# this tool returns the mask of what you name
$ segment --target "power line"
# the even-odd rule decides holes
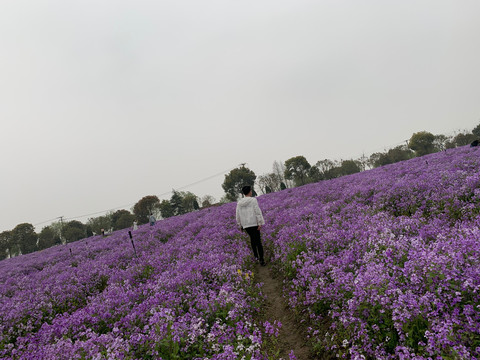
[[[65,218],[65,220],[71,220],[83,218],[101,214],[107,213],[115,210],[133,206],[136,203],[131,203],[113,208],[106,210],[101,211],[82,215]],[[192,186],[203,182],[224,174],[234,169],[236,167],[233,167],[205,178],[183,186],[176,189],[177,190],[182,190]],[[60,218],[61,217],[56,217],[56,218],[33,225],[36,226],[50,222]],[[166,192],[157,196],[162,197],[171,194],[173,190]]]
[[[59,219],[62,217],[57,217],[55,218],[41,222],[33,225],[35,227],[39,225],[45,224],[46,223],[51,222],[57,219]]]
[[[96,215],[102,214],[119,209],[133,206],[136,203],[131,203],[124,205],[120,206],[106,210],[101,211],[83,215],[66,218],[64,220],[70,220],[83,218]],[[208,177],[183,186],[175,189],[178,190],[182,190],[194,185],[198,184],[216,177],[226,173],[234,169],[236,167],[233,167]],[[409,140],[407,139],[392,145],[380,147],[374,150],[370,150],[372,154],[378,151],[383,150],[390,149],[394,147],[398,146],[404,143],[408,143]],[[445,134],[441,134],[449,137],[454,136],[463,130],[455,130]],[[38,223],[34,225],[35,227],[64,217],[58,217]],[[174,190],[157,195],[160,197],[162,197],[170,194]],[[242,163],[237,166],[245,166],[247,163]],[[362,156],[364,156],[366,152],[362,152]],[[355,157],[358,158],[359,156]]]
[[[208,177],[206,178],[195,182],[184,186],[176,189],[177,190],[181,190],[197,184],[207,180],[209,180],[216,177],[224,174],[234,169],[235,168],[231,168],[224,171]],[[245,163],[241,164],[238,165],[244,165]],[[165,193],[164,195],[166,195]]]

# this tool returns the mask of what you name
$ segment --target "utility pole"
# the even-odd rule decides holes
[[[60,236],[61,241],[63,242],[64,240],[62,237],[63,227],[64,225],[63,220],[64,216],[61,216],[59,217],[61,225]],[[66,241],[65,239],[65,243],[66,245]]]

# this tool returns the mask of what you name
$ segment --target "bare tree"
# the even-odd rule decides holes
[[[216,201],[214,197],[210,195],[206,195],[201,198],[201,207],[204,208],[208,207],[215,204]]]
[[[281,186],[281,178],[275,173],[268,173],[258,177],[257,182],[258,185],[263,194],[279,191]]]
[[[274,161],[273,166],[273,172],[277,177],[279,179],[280,183],[283,183],[289,188],[293,187],[293,181],[287,180],[284,175],[285,173],[285,166],[283,162],[279,161]]]

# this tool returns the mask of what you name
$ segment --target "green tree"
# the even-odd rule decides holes
[[[308,176],[309,182],[318,182],[325,179],[323,175],[320,171],[318,167],[314,166],[312,166],[308,171]]]
[[[339,164],[335,161],[334,161],[327,159],[323,159],[325,160],[318,161],[315,165],[319,170],[321,179],[324,180],[329,180],[335,178],[339,176]]]
[[[36,233],[33,225],[28,223],[23,223],[18,225],[13,229],[11,234],[13,243],[17,245],[20,250],[22,254],[26,254],[31,253],[37,250],[37,241],[38,237]]]
[[[64,226],[62,232],[62,234],[67,243],[73,242],[77,241],[86,237],[86,226],[82,223],[79,221],[74,220],[67,222]]]
[[[387,154],[392,164],[393,163],[399,162],[401,161],[408,160],[414,157],[414,153],[405,145],[401,145],[389,150]]]
[[[368,161],[369,166],[374,168],[388,164],[389,163],[385,160],[387,159],[386,153],[383,153],[377,152],[371,154]]]
[[[452,149],[456,147],[456,146],[455,142],[453,138],[454,137],[450,138],[445,142],[445,149]]]
[[[401,161],[410,159],[414,157],[414,153],[408,148],[404,145],[395,147],[389,150],[385,153],[375,153],[370,156],[370,162],[373,167],[377,167],[395,163]]]
[[[55,233],[57,237],[61,239],[61,243],[64,243],[64,239],[62,239],[62,230],[64,225],[62,221],[58,221],[50,224],[49,226]]]
[[[201,200],[201,206],[202,208],[206,208],[211,206],[215,204],[216,201],[214,197],[210,195],[205,195]]]
[[[340,176],[350,175],[361,171],[361,166],[358,161],[352,160],[343,160],[341,163],[339,170]]]
[[[225,192],[226,200],[231,201],[236,201],[241,193],[242,186],[249,185],[253,188],[256,178],[255,173],[251,170],[243,165],[241,167],[231,170],[229,174],[225,175],[225,179],[222,185],[222,187]]]
[[[436,151],[434,142],[435,140],[435,135],[425,131],[421,131],[413,134],[409,141],[408,146],[411,150],[415,151],[416,156],[421,156],[432,153]]]
[[[192,212],[199,209],[198,198],[196,195],[190,192],[183,192],[181,193],[182,197],[182,205],[185,212]]]
[[[231,201],[226,193],[219,201],[218,204],[226,204],[231,202]]]
[[[101,229],[107,230],[112,228],[112,214],[107,214],[105,215],[93,218],[89,218],[86,224],[87,230],[87,235],[91,232],[95,234],[101,234]]]
[[[181,215],[186,213],[184,206],[183,200],[183,196],[181,192],[174,190],[170,200],[170,203],[172,207],[175,216],[176,215]]]
[[[157,196],[153,195],[149,195],[144,197],[135,204],[133,208],[133,213],[139,225],[149,223],[149,218],[150,214],[156,214],[159,210],[160,201]]]
[[[12,242],[11,231],[5,231],[1,233],[0,234],[0,260],[2,260],[6,258],[8,253],[8,257],[12,257]]]
[[[468,145],[478,138],[473,134],[463,132],[465,133],[460,133],[456,135],[453,139],[453,141],[456,147],[458,147]]]
[[[135,217],[130,211],[123,209],[114,212],[111,216],[111,221],[113,230],[119,230],[127,228],[132,226],[133,222],[135,221]]]
[[[478,138],[480,138],[480,124],[478,125],[472,130],[472,134],[476,136]]]
[[[305,185],[308,181],[308,173],[311,166],[304,156],[297,156],[289,159],[285,161],[285,179],[289,180],[293,180],[296,186]]]
[[[171,217],[175,215],[175,212],[169,200],[162,200],[159,206],[159,210],[162,217],[163,218],[167,218]]]
[[[56,232],[51,226],[45,226],[41,231],[38,236],[38,249],[40,250],[48,248],[58,244],[62,243],[60,236]]]

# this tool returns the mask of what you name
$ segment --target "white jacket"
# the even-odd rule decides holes
[[[256,198],[252,197],[244,197],[238,201],[236,209],[236,220],[238,225],[243,228],[254,227],[260,225],[264,225],[265,223],[262,213],[260,209]]]

